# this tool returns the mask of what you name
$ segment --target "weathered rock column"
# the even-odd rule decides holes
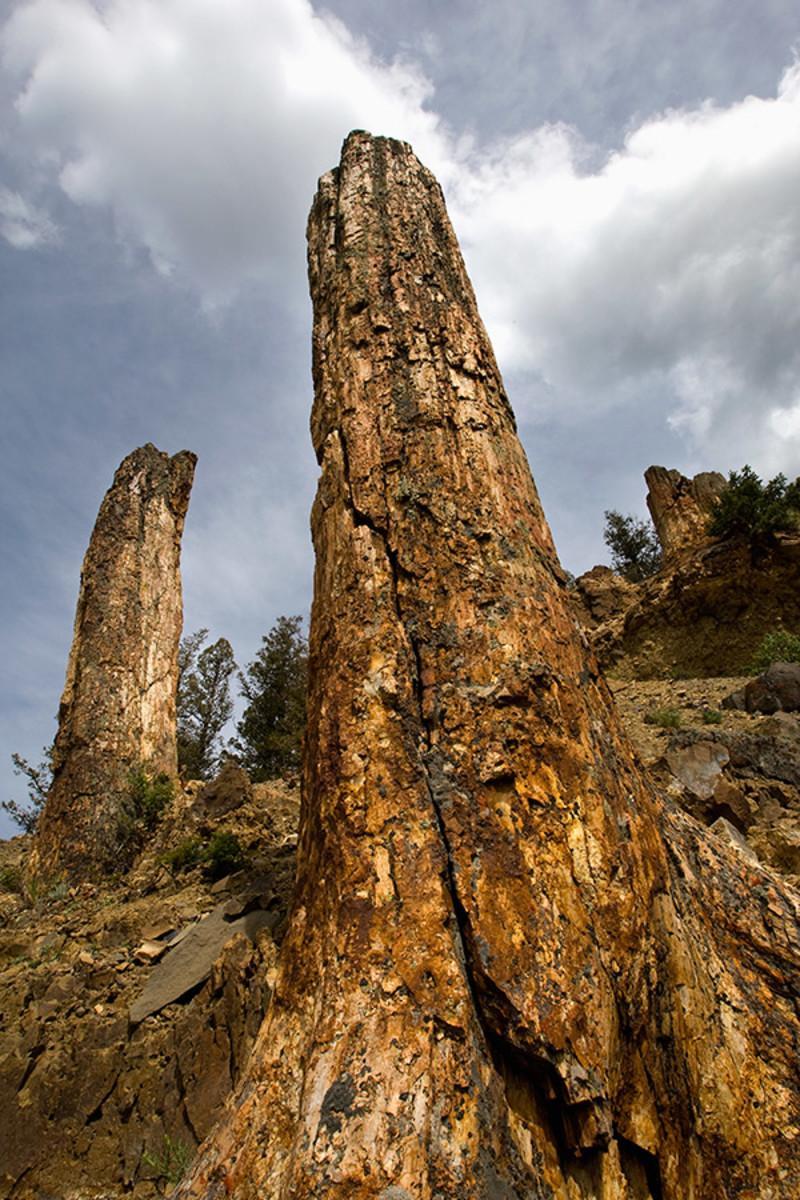
[[[53,784],[39,822],[31,867],[42,876],[92,877],[114,865],[119,848],[120,818],[130,794],[130,770],[143,766],[154,772],[177,773],[175,704],[178,648],[182,625],[180,546],[197,457],[185,450],[171,458],[149,444],[132,452],[121,464],[102,503],[83,564],[73,639],[61,701],[55,749]]]
[[[178,1195],[269,1200],[485,1200],[774,1197],[798,1175],[794,989],[800,983],[795,909],[779,887],[684,818],[666,813],[643,782],[565,596],[564,580],[437,183],[404,144],[356,132],[347,139],[339,169],[323,177],[309,222],[309,263],[314,312],[314,443],[323,470],[312,520],[317,559],[311,633],[309,724],[296,900],[267,1017],[245,1082]]]
[[[694,552],[711,542],[706,526],[715,503],[728,484],[720,472],[702,472],[689,479],[676,470],[652,465],[645,473],[645,480],[648,486],[647,503],[662,549],[665,563],[673,562],[683,554]]]

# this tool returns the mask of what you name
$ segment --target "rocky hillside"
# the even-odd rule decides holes
[[[165,816],[154,840],[128,875],[73,887],[24,884],[28,837],[0,843],[0,1103],[0,1195],[22,1200],[133,1195],[144,1199],[162,1194],[179,1178],[238,1079],[266,1009],[293,881],[298,807],[297,782],[251,785],[235,770],[214,786],[190,785]],[[238,866],[234,837],[244,854]]]
[[[173,774],[177,591],[161,623],[157,563],[166,553],[172,592],[190,468],[145,447],[143,459],[169,487],[177,467],[181,504],[168,506],[136,466],[130,486],[112,489],[90,544],[59,730],[56,776],[33,844],[20,838],[0,848],[0,1188],[14,1200],[148,1200],[166,1192],[190,1200],[779,1200],[800,1195],[800,1087],[797,1074],[800,915],[800,671],[786,666],[753,686],[729,675],[768,628],[798,622],[797,539],[776,540],[768,555],[708,543],[703,515],[721,481],[651,469],[651,508],[665,548],[662,575],[633,589],[601,571],[567,586],[438,184],[405,144],[356,131],[346,141],[339,166],[321,178],[307,230],[314,320],[312,434],[321,472],[312,518],[316,565],[300,822],[296,779],[255,786],[232,764],[211,785],[186,787],[161,811]],[[152,690],[169,694],[154,724],[171,757],[148,776],[149,662],[162,662]],[[106,611],[137,615],[127,636],[101,637]],[[79,618],[107,584],[107,595],[85,627]],[[609,687],[588,641],[616,671]],[[120,760],[109,761],[105,735],[118,739]],[[159,520],[137,519],[152,500]]]
[[[0,1125],[0,1194],[19,1200],[148,1199],[166,1193],[183,1174],[239,1077],[267,1007],[292,889],[299,795],[295,781],[250,787],[240,773],[227,773],[215,786],[190,785],[166,817],[157,838],[126,878],[30,892],[22,884],[29,838],[0,843],[0,1100],[4,1117]],[[789,714],[766,716],[722,708],[723,701],[746,680],[726,678],[611,682],[621,718],[642,763],[676,804],[738,852],[745,864],[759,862],[800,885],[800,717]],[[235,834],[245,852],[246,865],[213,881],[207,865],[177,865],[208,847],[219,832]]]
[[[647,499],[662,546],[663,562],[660,572],[640,583],[631,583],[600,565],[576,579],[577,616],[588,630],[602,667],[616,676],[633,679],[684,678],[744,674],[765,634],[775,629],[800,630],[800,534],[777,533],[760,546],[738,540],[712,541],[705,528],[712,503],[724,487],[723,477],[707,472],[690,479],[661,467],[650,467],[645,475],[649,488]]]

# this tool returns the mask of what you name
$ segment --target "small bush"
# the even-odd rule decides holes
[[[751,666],[751,671],[758,672],[765,670],[774,662],[800,662],[800,635],[781,630],[773,630],[763,638],[756,651]]]
[[[159,861],[174,872],[188,870],[205,860],[206,848],[200,838],[188,838],[181,842],[177,846],[160,857]]]
[[[708,521],[708,533],[713,537],[722,539],[735,538],[757,541],[777,532],[794,530],[800,521],[800,488],[797,483],[789,484],[781,473],[765,484],[748,464],[739,471],[730,471],[728,485],[716,501]]]
[[[217,880],[243,867],[246,863],[246,857],[239,841],[235,835],[227,831],[218,831],[212,837],[204,854],[204,858],[207,864],[207,873],[212,880]]]
[[[0,868],[0,891],[18,894],[23,894],[23,882],[22,875],[19,868],[12,866]]]
[[[644,720],[645,724],[654,725],[665,729],[681,727],[681,716],[679,710],[668,708],[663,708],[651,711],[645,715]]]
[[[716,709],[706,708],[702,710],[701,717],[703,724],[708,725],[717,725],[721,723],[722,719],[722,713]]]
[[[149,833],[153,830],[166,807],[172,802],[174,794],[174,786],[170,777],[165,773],[159,773],[153,776],[141,765],[129,773],[129,783],[131,807],[131,817],[134,823]]]
[[[0,801],[0,809],[6,811],[15,823],[27,834],[34,833],[49,790],[52,784],[54,747],[52,745],[43,749],[43,760],[37,765],[30,764],[26,759],[17,753],[12,754],[14,775],[23,776],[27,781],[29,805],[20,804],[14,800]]]

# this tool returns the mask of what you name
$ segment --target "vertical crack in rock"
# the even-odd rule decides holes
[[[437,183],[404,144],[356,132],[346,140],[339,168],[322,178],[309,221],[309,271],[314,310],[312,437],[322,472],[311,521],[317,559],[310,642],[310,692],[296,898],[270,1006],[243,1085],[178,1195],[361,1200],[687,1200],[770,1199],[800,1189],[796,992],[800,985],[796,898],[663,803],[641,775],[565,595],[563,576]]]
[[[39,822],[33,857],[33,870],[45,877],[91,878],[125,859],[131,770],[142,767],[174,776],[177,772],[175,702],[178,648],[182,624],[180,544],[197,458],[186,450],[171,458],[149,444],[132,452],[121,464],[102,503],[83,564],[73,637],[55,742],[53,783]]]

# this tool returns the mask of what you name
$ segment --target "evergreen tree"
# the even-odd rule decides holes
[[[301,631],[301,618],[281,616],[267,635],[262,638],[262,646],[255,658],[239,676],[242,694],[248,703],[237,726],[238,737],[231,743],[244,767],[255,781],[276,777],[300,764],[306,716],[307,642]]]
[[[209,779],[218,766],[222,750],[220,736],[233,711],[233,704],[230,693],[230,678],[237,668],[230,643],[224,638],[201,650],[208,633],[205,628],[182,639],[180,647],[177,698],[177,736],[179,769],[184,778]]]
[[[656,573],[661,566],[662,556],[661,548],[652,525],[631,515],[624,516],[616,510],[607,510],[605,514],[604,540],[611,551],[613,569],[631,582],[638,582]]]
[[[748,464],[739,471],[730,471],[728,485],[716,501],[708,523],[708,531],[711,536],[723,539],[734,538],[757,542],[778,531],[793,531],[800,523],[800,483],[789,484],[781,473],[765,484]]]

